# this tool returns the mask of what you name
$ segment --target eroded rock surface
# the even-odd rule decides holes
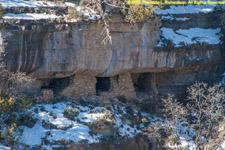
[[[55,21],[48,22],[45,20],[17,20],[9,19],[7,24],[1,30],[0,39],[1,47],[1,58],[9,71],[18,71],[25,72],[35,77],[42,86],[38,84],[36,89],[41,89],[44,84],[48,86],[51,80],[54,79],[71,77],[75,75],[74,82],[69,84],[67,88],[62,89],[62,95],[74,97],[85,95],[96,95],[95,77],[109,77],[111,84],[109,95],[118,96],[123,95],[129,99],[135,99],[136,95],[134,89],[148,93],[163,94],[170,92],[180,93],[189,85],[196,81],[213,82],[219,81],[224,70],[224,46],[222,45],[223,35],[223,28],[220,24],[220,18],[221,10],[217,10],[209,13],[186,14],[175,14],[171,20],[169,15],[162,14],[162,23],[161,30],[155,27],[155,24],[149,23],[138,23],[132,26],[117,17],[113,18],[110,22],[110,33],[112,37],[112,44],[103,45],[104,34],[102,35],[103,26],[95,21],[69,23],[63,22],[59,23]],[[219,42],[212,42],[203,35],[192,37],[182,33],[189,29],[195,31],[199,28],[209,31],[217,31],[212,33]],[[186,38],[194,43],[176,42],[175,36],[168,40],[165,35],[165,31],[169,31],[175,35]],[[147,81],[144,85],[131,76],[137,76],[143,78]],[[120,78],[118,83],[113,81],[119,74]],[[149,72],[148,76],[142,75]],[[11,13],[14,9],[9,9]],[[126,74],[128,76],[121,79]],[[135,85],[134,79],[137,81]]]

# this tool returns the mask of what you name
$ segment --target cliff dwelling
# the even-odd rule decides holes
[[[225,7],[224,0],[215,1],[199,0],[182,1],[172,0],[166,1],[136,0],[0,0],[0,150],[155,150],[225,150],[225,71]],[[159,6],[154,3],[166,3]]]
[[[98,95],[102,92],[109,92],[111,86],[110,83],[110,78],[108,77],[96,77],[97,81],[96,86],[96,94]]]

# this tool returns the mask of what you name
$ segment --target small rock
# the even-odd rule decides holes
[[[63,125],[59,125],[58,127],[57,125],[57,129],[64,130],[67,128]]]
[[[46,89],[42,91],[43,100],[45,101],[49,101],[54,99],[54,95],[53,91],[49,89]]]

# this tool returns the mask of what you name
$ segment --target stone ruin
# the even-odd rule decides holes
[[[174,15],[174,17],[186,17],[186,20],[179,19],[175,20],[165,19],[165,14],[157,14],[163,18],[160,20],[161,28],[155,28],[155,24],[149,23],[136,23],[133,27],[122,19],[116,16],[109,21],[112,40],[112,44],[102,45],[102,41],[104,38],[101,33],[103,28],[101,24],[93,21],[87,22],[66,22],[62,20],[59,22],[52,20],[30,20],[8,19],[0,31],[0,62],[4,64],[8,72],[24,72],[37,80],[27,86],[25,83],[14,85],[22,93],[26,93],[32,95],[42,95],[45,101],[52,100],[57,96],[73,98],[95,95],[100,96],[118,96],[123,97],[128,100],[134,100],[142,94],[153,96],[172,93],[178,96],[184,94],[187,87],[197,81],[212,83],[220,82],[225,68],[224,62],[224,29],[220,26],[219,9],[214,12],[210,13],[184,14]],[[212,44],[207,42],[178,45],[168,41],[163,33],[166,30],[172,31],[192,29],[200,28],[204,30],[208,30],[220,29],[220,33],[216,35],[220,42]],[[7,81],[1,78],[0,85],[0,90],[5,91],[11,84]],[[203,38],[206,38],[200,35],[189,40]]]

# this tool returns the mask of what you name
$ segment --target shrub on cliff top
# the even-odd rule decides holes
[[[112,12],[114,13],[119,11],[112,11],[114,9],[120,10],[120,11],[124,17],[125,21],[130,22],[128,23],[144,22],[149,20],[152,19],[157,9],[157,7],[153,5],[149,4],[149,5],[136,4],[128,5],[126,1],[124,0],[91,0],[93,1],[85,0],[81,0],[80,5],[91,8],[92,9],[100,15],[101,15],[102,19],[107,19],[111,14]]]
[[[124,15],[125,21],[130,23],[133,24],[137,22],[142,22],[149,21],[154,15],[157,9],[155,6],[151,5],[143,6],[145,5],[129,5],[131,6],[127,8],[125,7],[122,9],[121,10],[122,14]]]
[[[106,46],[108,43],[112,44],[112,39],[109,28],[110,28],[109,21],[111,16],[118,12],[122,15],[126,22],[127,22],[133,25],[134,24],[138,22],[144,22],[149,21],[154,24],[155,28],[159,28],[158,22],[158,18],[155,18],[154,15],[157,9],[157,7],[153,5],[141,5],[143,4],[137,5],[128,5],[126,0],[81,0],[80,3],[83,7],[87,7],[93,10],[99,15],[102,20],[103,30],[101,34],[103,35],[103,39],[102,44]],[[70,10],[69,13],[71,13]]]
[[[75,8],[68,8],[68,13],[66,17],[68,20],[76,19],[79,20],[80,16],[79,17],[78,13]]]

